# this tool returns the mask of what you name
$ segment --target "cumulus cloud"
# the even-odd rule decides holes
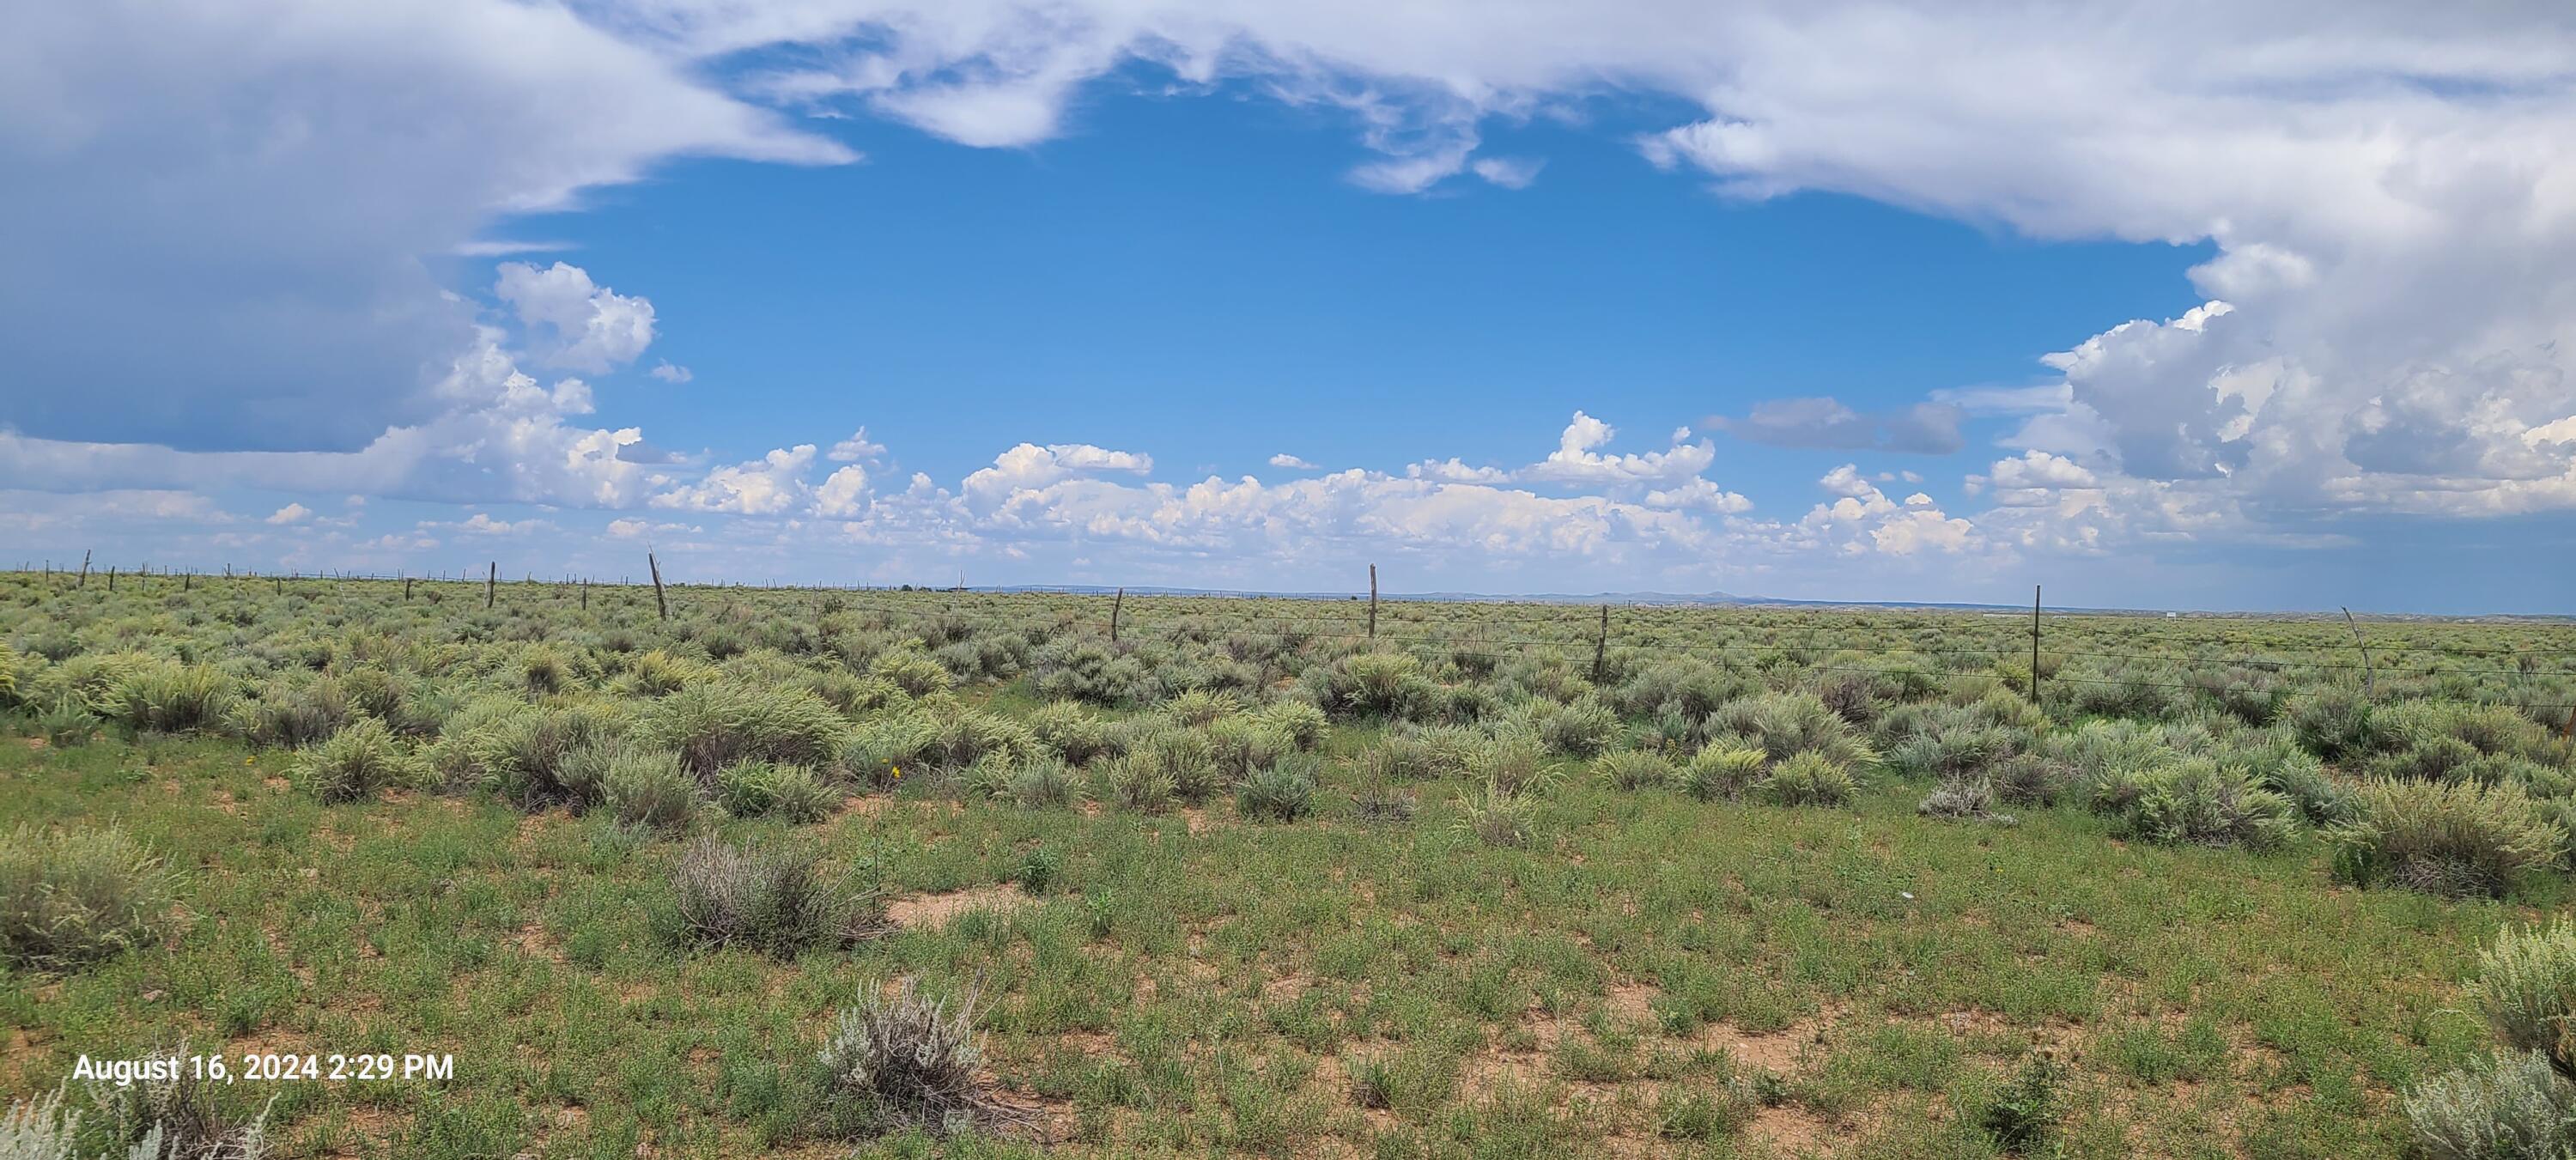
[[[1282,452],[1271,456],[1268,461],[1271,466],[1295,470],[1318,470],[1319,466],[1293,454]]]
[[[665,359],[647,372],[651,378],[675,385],[682,385],[691,382],[694,377],[693,372],[687,367],[673,364]]]
[[[744,515],[779,515],[801,505],[811,490],[799,477],[817,456],[814,444],[801,444],[791,448],[774,449],[760,459],[716,469],[700,480],[651,496],[650,506],[704,512],[725,512]]]
[[[266,518],[264,522],[273,525],[290,525],[304,522],[312,518],[313,512],[300,503],[290,503],[282,507]]]
[[[1707,424],[1753,442],[1786,447],[1843,450],[1871,449],[1902,453],[1947,454],[1960,450],[1966,443],[1959,427],[1965,413],[1957,404],[1935,400],[1888,412],[1863,414],[1828,396],[1769,400],[1756,403],[1745,418],[1711,416]]]
[[[885,455],[886,447],[869,439],[866,429],[863,425],[850,436],[835,443],[825,457],[835,463],[852,463],[875,462]]]
[[[500,264],[494,294],[510,305],[525,328],[538,360],[548,365],[601,374],[636,359],[655,337],[655,314],[649,299],[621,294],[595,284],[584,269],[558,261],[543,269],[524,263]],[[674,369],[666,362],[656,369],[656,376],[685,382],[685,370],[674,378],[661,372]]]
[[[1699,474],[1715,462],[1714,446],[1705,440],[1689,444],[1687,427],[1674,432],[1669,450],[1636,454],[1611,455],[1598,451],[1615,438],[1615,427],[1577,410],[1561,435],[1559,447],[1544,460],[1519,472],[1519,478],[1544,482],[1602,485],[1677,483]]]

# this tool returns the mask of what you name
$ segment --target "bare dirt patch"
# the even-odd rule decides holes
[[[1014,884],[1002,883],[942,893],[909,896],[892,901],[888,906],[888,917],[896,926],[904,928],[938,928],[968,911],[982,910],[1005,913],[1034,904],[1036,900]]]

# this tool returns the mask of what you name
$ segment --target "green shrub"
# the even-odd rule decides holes
[[[210,665],[186,665],[163,662],[136,666],[121,674],[94,704],[101,715],[137,730],[160,732],[192,732],[225,724],[239,693],[233,679]]]
[[[1572,757],[1589,757],[1599,753],[1619,734],[1620,722],[1616,713],[1596,699],[1585,697],[1568,704],[1543,706],[1533,717],[1538,739],[1550,751]]]
[[[1242,703],[1232,695],[1201,689],[1192,689],[1182,693],[1165,704],[1162,711],[1178,725],[1194,727],[1206,726],[1217,721],[1234,717],[1242,711]]]
[[[1962,778],[1945,782],[1937,787],[1918,804],[1918,815],[1945,820],[1977,820],[2011,825],[2015,820],[2011,816],[1994,812],[1995,798],[1991,783],[1979,778]]]
[[[2066,1087],[2072,1069],[2049,1054],[2033,1054],[1988,1107],[1980,1124],[2001,1151],[2013,1154],[2033,1154],[2052,1141],[2068,1106]]]
[[[1107,750],[1106,730],[1101,721],[1087,709],[1072,701],[1054,701],[1032,711],[1026,724],[1040,744],[1051,750],[1066,763],[1078,766],[1086,763]]]
[[[677,754],[666,750],[620,749],[613,753],[599,782],[602,803],[620,823],[668,829],[684,828],[695,816],[703,793],[700,783],[683,767]]]
[[[326,804],[370,799],[383,790],[411,785],[417,780],[418,767],[387,727],[375,718],[361,718],[324,742],[306,749],[296,762],[292,777]]]
[[[871,675],[885,680],[899,688],[907,695],[917,699],[948,691],[954,678],[947,669],[931,658],[911,649],[900,649],[880,655],[871,666]]]
[[[780,764],[760,759],[746,759],[724,767],[717,775],[717,796],[726,809],[737,816],[773,815],[797,823],[814,822],[828,816],[838,796],[813,772],[801,766]]]
[[[1704,801],[1737,801],[1746,796],[1765,775],[1767,757],[1761,749],[1712,744],[1695,753],[1681,768],[1678,775],[1679,784],[1689,795]]]
[[[1071,806],[1081,798],[1081,783],[1065,761],[1052,757],[1041,757],[1013,769],[1005,779],[998,796],[1022,808],[1033,809]]]
[[[847,726],[829,704],[802,689],[769,689],[727,682],[708,682],[686,686],[651,704],[636,723],[637,734],[651,747],[675,751],[689,771],[704,780],[732,762],[753,758],[809,766],[825,764],[838,755]]]
[[[1123,809],[1147,813],[1159,813],[1172,807],[1176,794],[1173,776],[1149,755],[1125,754],[1095,764],[1095,778],[1099,785],[1093,797]]]
[[[1661,753],[1639,750],[1624,750],[1601,754],[1593,763],[1594,773],[1621,790],[1635,790],[1661,788],[1673,783],[1677,775],[1672,762]]]
[[[2398,885],[2449,896],[2500,895],[2516,876],[2557,861],[2567,837],[2519,787],[2372,779],[2354,787],[2351,819],[2327,830],[2337,877],[2362,885]]]
[[[1032,848],[1025,853],[1013,879],[1025,890],[1032,895],[1045,895],[1061,879],[1064,867],[1064,857],[1055,847],[1041,844]]]
[[[2554,1071],[2549,1058],[2539,1052],[2520,1052],[2501,1057],[2481,1056],[2465,1069],[2434,1077],[2407,1091],[2401,1104],[2420,1154],[2428,1160],[2503,1160],[2576,1157],[2576,1089]]]
[[[1467,772],[1481,780],[1493,791],[1513,796],[1546,790],[1553,785],[1558,774],[1548,765],[1546,752],[1536,738],[1526,733],[1508,732],[1485,741],[1470,752],[1465,763]]]
[[[1317,706],[1303,701],[1281,700],[1266,706],[1255,715],[1262,723],[1286,738],[1299,750],[1311,751],[1321,743],[1329,727],[1329,717]]]
[[[1289,764],[1276,764],[1257,769],[1244,779],[1237,791],[1238,810],[1246,817],[1292,822],[1310,812],[1315,785],[1313,775],[1301,766]]]
[[[297,684],[279,678],[262,685],[254,699],[237,702],[232,712],[234,728],[254,745],[299,748],[335,735],[357,712],[340,680],[326,675]]]
[[[102,726],[100,719],[88,709],[84,703],[72,697],[64,697],[55,701],[35,718],[37,729],[50,745],[58,747],[85,745],[94,738]]]
[[[2380,746],[2382,735],[2374,720],[2374,707],[2357,691],[2345,689],[2324,689],[2296,700],[2289,709],[2291,731],[2301,745],[2322,758],[2329,760],[2370,752]]]
[[[2576,1076],[2576,922],[2562,917],[2548,926],[2506,930],[2482,955],[2474,995],[2479,1009],[2501,1042],[2513,1050],[2542,1052],[2563,1071]]]
[[[885,930],[884,912],[875,892],[828,880],[812,851],[773,845],[732,846],[703,833],[675,861],[671,875],[677,934],[683,943],[701,947],[745,946],[784,958],[813,947],[848,946]]]
[[[1754,788],[1758,796],[1771,804],[1785,806],[1846,806],[1857,793],[1858,786],[1849,768],[1819,752],[1805,750],[1772,765],[1768,773]]]
[[[1849,765],[1873,763],[1877,757],[1845,720],[1814,695],[1799,693],[1766,693],[1728,703],[1712,716],[1706,727],[1710,736],[1732,735],[1763,751],[1775,763],[1800,752],[1817,752],[1829,761]]]
[[[2120,831],[2127,836],[2165,844],[2238,845],[2261,851],[2279,846],[2295,831],[2299,812],[2286,797],[2262,787],[2261,783],[2242,769],[2223,769],[2207,759],[2192,759],[2138,773],[2120,775],[2104,784],[2096,807],[2112,814]]]
[[[172,901],[171,880],[156,859],[137,841],[116,827],[42,830],[20,825],[0,853],[0,957],[13,967],[49,971],[70,970],[158,940],[164,931]]]

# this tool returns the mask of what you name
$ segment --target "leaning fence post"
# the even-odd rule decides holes
[[[2366,641],[2348,607],[2342,607],[2348,627],[2354,636],[2364,661],[2365,681],[2365,694],[2367,699],[2375,700],[2375,672],[2371,656]]]
[[[1367,637],[1373,641],[1376,637],[1378,607],[1378,590],[1377,571],[1374,564],[1369,565],[1370,599],[1367,622]]]
[[[1109,638],[1112,644],[1119,640],[1120,618],[1123,602],[1123,586],[1118,588],[1113,600],[1113,607],[1109,630]]]
[[[85,589],[87,576],[90,569],[91,551],[85,550],[78,581],[76,587]]]
[[[648,550],[648,563],[655,592],[658,612],[661,620],[667,621],[668,613],[662,580],[658,571],[658,562],[653,553]]]

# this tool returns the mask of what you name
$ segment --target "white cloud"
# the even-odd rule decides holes
[[[870,500],[870,479],[864,467],[852,464],[833,471],[815,492],[815,514],[831,518],[848,518],[858,516],[866,510]]]
[[[1596,450],[1610,443],[1616,434],[1613,426],[1577,410],[1561,436],[1559,448],[1542,461],[1517,473],[1520,479],[1547,482],[1596,485],[1676,483],[1697,475],[1714,463],[1714,447],[1705,440],[1688,445],[1688,428],[1676,431],[1669,451],[1607,456]]]
[[[816,447],[810,443],[769,451],[762,459],[716,469],[694,484],[684,485],[650,497],[652,507],[749,515],[781,515],[801,505],[809,491],[799,476],[816,458]]]
[[[1742,495],[1724,490],[1705,478],[1693,478],[1674,488],[1648,491],[1644,500],[1651,507],[1690,509],[1723,514],[1738,514],[1751,510],[1752,502]]]
[[[863,425],[854,434],[834,444],[825,457],[833,462],[844,463],[876,462],[886,454],[886,447],[870,440]]]
[[[1104,473],[1146,474],[1152,470],[1152,459],[1144,454],[1110,450],[1087,444],[1060,444],[1041,446],[1023,442],[997,456],[993,464],[966,477],[961,488],[969,499],[988,504],[998,502],[1009,496],[1073,478]]]
[[[687,384],[693,380],[694,374],[686,367],[673,364],[665,359],[647,372],[652,378],[675,385]]]
[[[1268,461],[1271,466],[1295,470],[1318,470],[1320,466],[1293,454],[1282,452],[1271,456]]]
[[[1535,159],[1490,157],[1474,160],[1470,166],[1471,171],[1488,183],[1508,189],[1523,189],[1534,183],[1545,162]]]
[[[585,270],[559,261],[544,269],[522,263],[501,263],[493,292],[511,307],[528,330],[539,362],[599,374],[638,358],[655,337],[655,312],[648,299],[620,294],[594,283]]]
[[[290,525],[304,522],[312,518],[312,511],[299,503],[288,503],[266,518],[264,522],[273,525]]]
[[[1511,481],[1512,473],[1498,468],[1470,465],[1455,456],[1444,460],[1426,460],[1407,466],[1406,471],[1407,477],[1450,483],[1498,484]]]

